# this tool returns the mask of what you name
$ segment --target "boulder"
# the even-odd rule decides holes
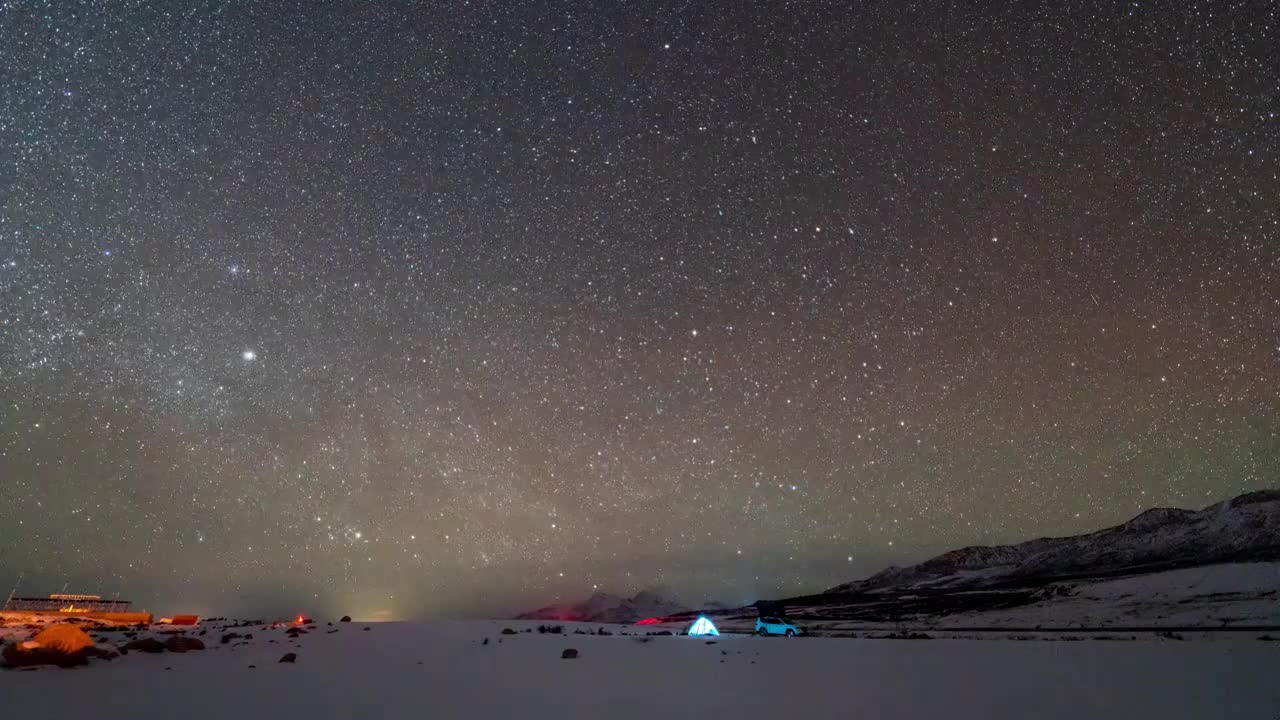
[[[296,653],[291,652],[283,655],[278,662],[281,663],[295,663],[297,658]]]
[[[579,654],[579,650],[572,648],[568,648],[562,651],[561,659],[574,659],[578,658]]]
[[[53,665],[64,668],[87,664],[89,656],[96,655],[93,639],[83,631],[71,624],[59,624],[45,628],[32,639],[24,642],[6,644],[0,654],[4,666],[13,667],[29,667],[41,665]]]
[[[339,622],[351,622],[352,620],[350,616],[348,615],[343,615]]]
[[[50,626],[36,635],[33,640],[39,647],[55,650],[67,654],[72,654],[94,646],[94,641],[89,635],[76,626],[67,624],[60,624]]]
[[[168,638],[165,642],[165,648],[171,652],[180,653],[184,653],[188,651],[193,651],[204,650],[205,646],[203,642],[197,638],[179,635],[175,635]]]
[[[88,664],[88,659],[83,650],[75,653],[64,653],[56,649],[37,646],[29,647],[23,647],[14,643],[8,643],[0,653],[0,659],[5,667],[29,668],[40,665],[53,665],[65,668]]]
[[[148,653],[161,653],[165,651],[166,647],[164,643],[154,638],[142,638],[128,642],[124,646],[124,650],[135,650]]]

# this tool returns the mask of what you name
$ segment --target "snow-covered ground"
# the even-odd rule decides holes
[[[208,628],[205,652],[150,655],[137,653],[77,670],[0,671],[0,694],[6,711],[23,718],[250,718],[573,718],[877,718],[1267,718],[1280,717],[1280,642],[1245,641],[1204,643],[1151,640],[1127,642],[794,639],[721,636],[712,645],[702,638],[518,634],[501,636],[501,627],[524,629],[538,622],[323,624],[293,641],[280,629],[236,628],[255,635],[249,644],[219,644],[220,628]],[[297,652],[296,665],[277,662],[284,652]],[[612,626],[614,632],[644,633],[646,628]],[[560,659],[566,647],[580,651],[578,659]]]
[[[1135,626],[1180,627],[1215,627],[1280,625],[1280,563],[1222,564],[1096,581],[1060,583],[1070,594],[1010,610],[958,614],[947,617],[938,627],[1112,627]]]

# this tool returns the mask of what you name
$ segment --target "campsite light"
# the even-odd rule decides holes
[[[720,634],[712,622],[705,616],[699,616],[689,629],[687,633],[691,636],[717,636]]]

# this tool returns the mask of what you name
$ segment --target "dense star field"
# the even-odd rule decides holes
[[[1159,504],[1194,507],[1280,483],[1280,7],[1273,3],[1057,3],[753,2],[157,3],[0,0],[0,592],[83,591],[128,597],[160,611],[352,613],[384,617],[503,612],[588,594],[666,584],[688,603],[803,594],[955,546],[1090,531]]]

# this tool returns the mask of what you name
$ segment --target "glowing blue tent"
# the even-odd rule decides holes
[[[688,635],[693,636],[718,636],[719,632],[711,621],[704,616],[699,616],[695,622],[691,626],[688,631]]]

